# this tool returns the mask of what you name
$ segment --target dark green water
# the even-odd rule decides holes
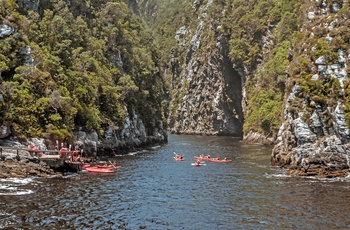
[[[321,180],[313,178],[286,177],[281,169],[270,166],[271,148],[254,145],[242,145],[240,140],[230,137],[184,136],[170,135],[168,144],[151,151],[115,158],[121,167],[114,175],[100,175],[84,173],[62,179],[42,179],[34,178],[23,180],[0,180],[0,229],[6,229],[350,229],[350,178]],[[201,167],[192,166],[195,155],[209,154],[213,157],[219,156],[233,159],[233,163],[209,163]],[[174,152],[185,154],[185,162],[173,161]]]

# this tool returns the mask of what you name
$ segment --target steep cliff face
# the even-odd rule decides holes
[[[210,22],[211,18],[208,18],[207,11],[213,2],[209,1],[205,4],[200,1],[195,1],[193,6],[194,11],[198,11],[198,25],[191,30],[181,26],[175,35],[179,45],[176,49],[183,49],[188,39],[189,45],[185,50],[185,59],[183,63],[177,63],[176,51],[172,58],[173,82],[172,95],[169,112],[169,119],[168,121],[171,132],[176,133],[195,134],[224,135],[243,136],[243,113],[241,104],[242,100],[242,95],[243,75],[233,68],[233,64],[228,57],[228,47],[227,40],[216,32],[217,28]],[[212,42],[211,44],[204,44],[204,40]]]
[[[321,0],[311,1],[245,1],[231,0],[233,1],[194,1],[192,5],[193,16],[197,16],[196,23],[179,25],[175,37],[178,45],[171,51],[172,93],[169,111],[169,128],[176,133],[220,135],[220,134],[241,136],[244,132],[244,140],[252,142],[267,143],[275,143],[271,163],[292,168],[293,173],[304,175],[322,174],[328,176],[345,175],[349,169],[349,139],[350,95],[348,75],[350,33],[349,28],[350,9],[348,0],[331,1]],[[217,14],[207,14],[211,10]]]
[[[220,49],[223,44],[217,41],[217,49],[211,50],[210,58],[203,66],[198,63],[200,58],[196,58],[196,53],[185,67],[180,77],[180,82],[176,84],[173,95],[172,101],[170,105],[169,124],[171,131],[175,133],[198,134],[242,136],[243,117],[241,105],[242,95],[242,77],[232,68],[232,64],[224,53],[220,53]]]
[[[349,121],[349,92],[348,67],[350,59],[349,52],[350,45],[349,20],[350,14],[348,1],[330,1],[320,0],[309,4],[304,19],[304,24],[301,29],[303,36],[294,48],[294,56],[288,72],[293,77],[289,79],[290,91],[286,100],[286,106],[284,112],[284,121],[279,131],[276,145],[273,150],[271,163],[290,167],[292,174],[305,175],[344,176],[349,172],[350,162],[350,147],[349,142],[350,138]]]
[[[87,153],[91,155],[96,155],[111,156],[124,154],[130,151],[152,145],[166,143],[167,141],[167,132],[165,126],[161,123],[158,125],[151,128],[146,128],[143,119],[133,110],[132,113],[128,113],[124,120],[123,125],[120,127],[109,126],[104,130],[104,134],[101,138],[95,131],[90,132],[80,131],[75,132],[74,134],[76,138],[76,145],[81,147]]]
[[[93,20],[88,22],[104,29],[102,34],[93,29],[89,35],[100,36],[98,41],[84,39],[87,25],[82,29],[83,20],[76,24],[76,32],[81,32],[81,37],[72,39],[77,43],[87,43],[92,50],[96,47],[108,47],[84,56],[78,48],[74,52],[78,58],[92,57],[99,61],[100,53],[106,54],[101,60],[107,60],[111,63],[96,70],[109,82],[113,80],[124,89],[116,88],[117,96],[106,85],[97,91],[90,90],[99,95],[99,103],[115,95],[115,103],[122,101],[117,109],[109,107],[107,102],[99,105],[104,115],[118,111],[122,116],[113,118],[121,123],[111,122],[112,118],[104,116],[101,126],[93,132],[78,132],[79,140],[95,149],[102,148],[116,150],[123,146],[138,146],[149,142],[166,140],[165,123],[166,118],[172,133],[243,136],[246,141],[275,144],[271,160],[273,164],[290,167],[292,173],[303,175],[322,174],[328,176],[344,175],[349,171],[350,111],[350,83],[348,79],[350,55],[350,6],[348,0],[326,0],[304,1],[266,0],[196,1],[176,0],[167,2],[159,0],[126,0],[127,5],[140,17],[146,19],[157,37],[157,48],[150,43],[152,39],[149,34],[143,32],[130,14],[124,18],[119,18],[119,14],[111,17],[116,10],[125,9],[121,1],[117,4],[106,4],[97,22]],[[0,26],[0,39],[19,41],[21,48],[13,60],[4,59],[8,65],[0,65],[5,81],[12,80],[17,62],[32,67],[41,61],[39,47],[34,47],[34,56],[22,36],[14,36],[19,30],[13,21],[16,17],[5,18]],[[76,1],[69,3],[75,17],[85,11],[83,18],[94,14],[88,9],[99,7],[108,1],[103,0],[94,2]],[[56,14],[46,14],[46,21],[40,25],[54,28],[58,24],[48,22],[54,19],[63,22],[68,13],[61,17],[64,2],[52,3],[56,8]],[[26,9],[37,9],[41,12],[51,1],[22,1],[18,3]],[[50,49],[65,58],[69,41],[59,38]],[[81,63],[75,61],[66,74],[69,80],[80,71]],[[163,99],[167,86],[171,94],[168,117],[164,110],[166,103]],[[63,37],[53,28],[51,33],[44,37],[42,45],[49,39]],[[98,116],[77,116],[76,122],[84,118],[94,125]],[[1,133],[2,137],[10,135],[11,127],[4,125]],[[57,73],[47,67],[46,72],[52,75],[52,81],[56,81]],[[132,29],[117,27],[132,24]],[[119,25],[111,30],[111,22]],[[58,99],[52,92],[49,99]],[[78,100],[86,100],[83,94]],[[1,108],[6,107],[5,103],[0,103]],[[0,93],[0,102],[5,99]],[[0,114],[4,115],[5,109],[1,109]],[[52,116],[56,123],[59,117]],[[110,76],[105,73],[113,69]],[[129,23],[119,23],[121,19]],[[33,15],[34,20],[40,20]]]
[[[174,36],[178,44],[171,49],[172,92],[168,118],[169,129],[173,132],[177,133],[244,136],[246,142],[272,143],[276,137],[282,120],[283,100],[285,86],[286,68],[289,62],[288,55],[292,35],[297,28],[298,1],[285,2],[281,1],[258,1],[252,0],[245,3],[238,0],[230,1],[192,1],[191,10],[192,20],[186,21],[178,26]]]

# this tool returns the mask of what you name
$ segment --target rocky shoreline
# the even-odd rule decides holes
[[[286,164],[284,165],[279,165],[283,168],[287,168],[288,170],[286,174],[296,176],[313,176],[319,178],[326,178],[345,177],[349,175],[350,171],[349,166],[348,167],[349,161],[347,155],[345,154],[334,152],[321,152],[323,153],[310,154],[306,157],[302,158],[296,158],[294,153],[286,154],[284,160]],[[273,155],[271,160],[273,165],[278,165],[282,161],[275,162]]]
[[[310,170],[306,170],[303,168],[292,168],[288,170],[286,174],[288,175],[295,176],[299,176],[308,177],[312,176],[318,178],[336,178],[345,177],[349,175],[349,171],[347,170],[328,171],[321,168],[318,168]]]
[[[56,171],[41,161],[32,161],[28,159],[23,159],[19,160],[16,159],[12,160],[0,161],[0,179],[13,178],[39,177],[47,177],[52,176],[61,177],[63,176],[62,172]]]
[[[45,162],[46,158],[54,159],[54,156],[52,155],[37,157],[23,152],[27,151],[20,151],[20,155],[16,155],[16,153],[12,151],[8,151],[0,153],[0,179],[15,178],[38,177],[57,177],[62,178],[66,172],[76,172],[82,169],[77,170],[76,168],[66,167],[67,163],[71,165],[72,164],[79,164],[79,162],[91,162],[95,163],[104,161],[99,160],[110,157],[114,157],[117,155],[100,155],[96,158],[97,157],[81,157],[81,161],[75,161],[71,162],[69,158],[65,159],[67,160],[64,167],[57,167],[52,167]],[[124,150],[123,155],[128,154],[135,154],[159,148],[162,145],[154,145],[141,148],[133,148],[134,151],[130,151]]]

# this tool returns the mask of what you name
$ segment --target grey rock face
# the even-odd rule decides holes
[[[210,54],[205,55],[197,50],[201,47],[201,39],[204,32],[208,27],[205,23],[207,9],[213,1],[208,1],[206,5],[200,5],[201,1],[196,1],[200,7],[200,12],[198,17],[200,20],[195,30],[191,34],[184,26],[179,28],[175,36],[179,43],[179,50],[183,49],[182,43],[189,38],[190,44],[186,50],[187,53],[185,63],[179,63],[182,67],[181,74],[173,70],[173,79],[180,79],[178,83],[173,82],[173,91],[177,92],[172,100],[170,104],[170,111],[168,123],[171,132],[176,133],[217,135],[227,135],[242,136],[243,117],[242,106],[242,76],[234,68],[227,55],[227,42],[222,38],[218,37],[216,41],[215,46],[211,48]],[[208,56],[208,60],[203,60],[202,56]],[[214,29],[210,25],[210,29]]]
[[[28,10],[36,11],[37,13],[39,5],[40,1],[41,0],[18,0],[18,4],[21,9]]]
[[[122,154],[127,150],[143,146],[149,144],[159,143],[163,143],[167,141],[167,133],[161,123],[161,128],[154,127],[150,136],[147,132],[142,120],[139,117],[134,110],[132,118],[130,115],[125,118],[124,126],[120,127],[114,128],[110,126],[105,131],[104,137],[99,137],[96,132],[92,132],[88,133],[80,131],[75,134],[77,138],[77,144],[83,146],[84,150],[87,154],[92,155],[100,154],[105,155]]]
[[[350,132],[348,127],[346,123],[345,113],[343,109],[346,106],[340,102],[339,101],[335,109],[332,113],[332,115],[334,123],[334,128],[337,135],[343,143],[349,142],[350,140]]]
[[[47,150],[47,146],[45,144],[45,140],[41,138],[30,138],[29,137],[28,142],[29,145],[33,145],[37,147],[38,149],[43,150]]]
[[[289,104],[296,98],[292,95],[297,95],[298,86],[294,86],[286,106],[285,115],[286,119],[283,125],[281,126],[271,158],[272,164],[276,164],[290,167],[294,173],[301,175],[317,175],[336,176],[339,174],[331,174],[335,171],[342,171],[341,176],[343,176],[343,172],[348,171],[350,166],[346,164],[346,160],[350,155],[350,149],[348,144],[349,140],[349,129],[346,123],[344,111],[342,109],[344,105],[339,102],[335,109],[327,108],[327,113],[331,114],[332,122],[332,126],[328,128],[325,127],[329,118],[324,116],[325,112],[317,106],[310,117],[310,124],[302,119],[303,113],[293,114],[288,110]],[[332,154],[338,156],[338,161],[332,163]],[[305,102],[303,106],[307,104]]]
[[[288,167],[291,174],[307,176],[312,176],[316,175],[329,177],[338,176],[346,176],[350,170],[350,147],[349,143],[350,139],[350,132],[345,113],[345,107],[342,96],[344,92],[344,87],[345,83],[348,78],[346,69],[349,61],[347,51],[339,49],[337,61],[330,63],[325,56],[318,57],[313,64],[315,71],[311,79],[313,81],[321,81],[326,82],[333,78],[339,81],[341,90],[333,92],[333,100],[321,102],[313,101],[305,95],[299,97],[296,95],[304,95],[297,92],[298,84],[295,85],[288,98],[285,111],[285,121],[281,128],[271,157],[272,163]],[[336,18],[328,24],[331,18],[331,14],[339,11],[341,7],[340,3],[334,3],[328,8],[326,0],[316,0],[317,11],[318,10],[316,14],[326,18],[329,20],[317,25],[330,31],[336,26],[340,26],[341,22]],[[297,114],[290,109],[291,104],[296,101],[299,106]],[[323,38],[330,43],[333,38],[327,34]]]
[[[185,92],[181,98],[176,111],[170,115],[171,119],[169,123],[172,132],[177,133],[198,134],[221,135],[230,135],[241,136],[242,132],[243,118],[241,105],[242,97],[242,80],[239,74],[233,68],[228,59],[216,51],[213,55],[206,66],[198,66],[197,60],[191,59],[181,76],[182,76],[182,81],[177,90]]]
[[[0,26],[0,38],[4,38],[12,34],[13,32],[14,34],[14,28],[11,27],[5,24],[1,25]]]
[[[11,132],[10,133],[10,128],[7,126],[0,126],[0,132],[1,130],[0,135],[0,139],[6,138],[10,136]]]
[[[30,66],[34,66],[34,60],[31,55],[31,48],[27,45],[21,50],[20,54],[23,55],[24,59],[24,63],[30,65]]]
[[[186,47],[187,37],[188,33],[189,35],[189,31],[187,27],[185,26],[183,26],[179,28],[176,32],[175,39],[177,40],[178,44],[178,46],[181,48],[179,49],[183,49]]]

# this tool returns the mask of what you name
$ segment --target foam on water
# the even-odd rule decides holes
[[[14,192],[0,192],[0,195],[8,195],[12,196],[15,195],[13,196],[20,195],[26,195],[34,193],[34,191],[29,189],[16,189],[16,191]]]
[[[0,182],[8,182],[17,184],[21,184],[23,185],[28,184],[34,181],[33,180],[32,178],[8,178],[6,179],[0,179]]]
[[[130,155],[131,156],[143,153],[146,153],[150,151],[148,150],[139,150],[141,151],[131,152],[126,155]]]
[[[327,178],[322,178],[311,176],[313,177],[304,177],[302,178],[309,179],[310,179],[310,182],[331,182],[329,183],[334,182],[350,182],[350,178],[347,176],[348,177],[343,177]]]
[[[284,174],[283,173],[279,174],[271,174],[265,173],[266,177],[269,178],[289,178],[292,176]]]
[[[30,178],[8,178],[6,179],[0,179],[0,184],[1,182],[0,189],[0,195],[25,195],[29,194],[34,193],[34,191],[30,189],[23,189],[19,187],[24,186],[32,183],[34,179]]]

